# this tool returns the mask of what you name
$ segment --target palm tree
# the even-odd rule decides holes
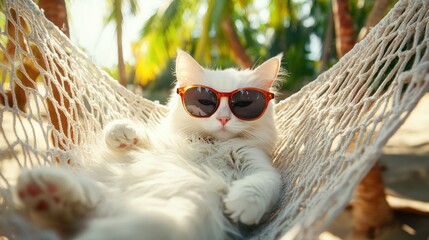
[[[45,17],[55,24],[59,28],[61,29],[66,36],[69,36],[69,31],[66,7],[65,0],[39,0],[38,3],[39,7],[43,9]],[[16,73],[24,86],[33,88],[37,78],[40,73],[35,66],[33,60],[24,56],[22,64],[24,72],[18,69]],[[7,92],[7,99],[0,98],[0,102],[4,105],[7,101],[10,106],[15,105],[24,112],[27,104],[27,97],[24,90],[18,85],[14,85],[14,92],[16,99],[16,103],[13,102],[12,92]],[[18,42],[21,48],[26,49],[31,47],[37,59],[37,55],[41,56],[39,50],[34,46],[26,42],[20,30],[16,36],[15,26],[8,18],[7,21],[8,32],[11,39],[15,39],[15,42]],[[17,20],[18,17],[13,9],[11,9],[11,16],[14,20],[14,22],[20,22],[22,27],[25,31],[29,31],[28,26],[24,19]],[[16,47],[14,41],[7,41],[7,51],[9,55],[14,55]],[[45,64],[40,61],[39,66],[45,66]]]
[[[239,32],[233,22],[237,20],[245,21],[245,16],[238,14],[235,8],[251,7],[251,1],[225,1],[207,0],[203,1],[181,0],[171,0],[167,6],[161,8],[147,21],[142,30],[142,38],[134,44],[133,49],[136,60],[136,79],[140,84],[145,85],[156,77],[159,73],[165,69],[169,60],[176,55],[176,48],[183,48],[192,52],[196,59],[201,63],[207,65],[211,65],[214,58],[218,64],[231,65],[237,65],[247,69],[253,65],[253,61],[246,50],[254,43],[250,43],[243,33]],[[198,15],[201,9],[205,9],[204,14]]]
[[[355,191],[355,197],[353,201],[353,226],[355,233],[359,235],[363,234],[369,238],[377,237],[383,227],[393,223],[393,214],[386,200],[385,188],[381,172],[380,164],[377,162],[359,184]],[[355,27],[354,21],[349,9],[349,2],[345,0],[333,0],[332,5],[335,25],[337,53],[340,58],[354,47],[356,42]],[[380,21],[385,14],[388,7],[392,2],[391,0],[377,0],[374,5],[367,19],[358,36],[358,40],[362,39],[367,33],[369,28],[373,26]]]
[[[141,39],[133,45],[133,51],[136,61],[135,79],[143,86],[147,85],[165,71],[171,72],[172,64],[171,59],[175,56],[177,48],[183,48],[193,54],[196,59],[204,65],[211,65],[215,62],[218,67],[240,66],[246,68],[253,65],[258,60],[284,52],[284,65],[291,73],[283,87],[291,90],[298,89],[306,82],[314,79],[321,65],[328,67],[338,60],[337,54],[330,49],[334,46],[329,39],[333,39],[333,31],[328,31],[326,26],[333,25],[331,10],[331,5],[329,1],[295,0],[266,0],[264,9],[256,8],[257,2],[252,0],[226,1],[204,0],[200,1],[186,0],[169,0],[167,5],[163,6],[147,21],[142,30]],[[313,44],[312,39],[317,38],[324,47],[323,59],[310,56],[310,48]],[[364,9],[351,9],[353,21],[367,17],[370,8],[365,5]],[[261,10],[269,16],[268,20],[254,20]],[[356,37],[352,31],[352,36],[353,44]],[[355,3],[360,0],[349,0]]]
[[[332,2],[333,16],[335,28],[336,38],[336,46],[338,57],[340,58],[346,54],[346,53],[352,49],[356,42],[355,38],[354,21],[350,13],[348,2],[347,0],[333,0]]]
[[[227,15],[224,15],[224,16],[221,23],[222,30],[224,31],[227,38],[232,51],[233,52],[238,66],[245,68],[251,68],[253,64],[252,60],[248,54],[247,54],[245,49],[241,42],[234,25],[231,16]]]
[[[109,0],[108,2],[109,10],[109,14],[106,19],[106,23],[113,22],[116,24],[117,49],[118,59],[118,63],[119,81],[121,85],[126,86],[127,84],[127,80],[124,60],[123,53],[123,44],[122,40],[123,36],[123,14],[124,0]],[[131,14],[135,14],[138,10],[138,0],[125,0],[128,4]]]
[[[70,36],[67,16],[66,5],[65,0],[39,0],[38,3],[39,7],[43,9],[44,10],[44,14],[46,17],[48,19],[58,27],[65,35],[69,37]]]
[[[15,54],[16,47],[13,42],[17,42],[22,49],[31,49],[33,57],[21,56],[20,68],[16,68],[16,77],[20,80],[22,85],[28,88],[36,88],[36,81],[40,74],[40,68],[47,70],[47,63],[37,44],[23,38],[22,32],[15,36],[16,26],[12,23],[11,19],[7,19],[8,32],[10,35],[7,45],[7,54]],[[68,119],[65,112],[70,110],[70,103],[69,99],[62,96],[62,91],[54,84],[49,84],[50,78],[44,78],[44,81],[47,81],[46,86],[52,86],[47,90],[52,92],[54,99],[47,98],[48,111],[51,120],[56,130],[73,140],[73,131],[69,131],[68,124]],[[38,6],[43,9],[45,17],[55,24],[66,36],[69,36],[69,30],[65,0],[38,0]],[[27,97],[25,90],[18,84],[14,84],[13,91],[7,92],[5,100],[1,95],[0,103],[12,106],[16,106],[22,111],[26,111]],[[20,22],[22,28],[26,35],[29,30],[29,23],[26,23],[21,17],[20,21],[15,21],[21,16],[17,16],[16,12],[11,7],[10,11],[11,13],[10,17],[16,22]],[[65,75],[63,67],[55,57],[50,64],[54,64],[58,70],[55,73],[57,80]],[[73,81],[72,78],[67,81],[58,81],[62,88],[67,92],[70,97],[72,95],[69,81]],[[56,139],[52,133],[51,137],[54,145],[62,149],[64,143],[62,139]],[[58,109],[53,101],[65,104],[64,108]]]
[[[376,25],[383,17],[386,14],[387,10],[391,8],[393,3],[396,1],[394,0],[379,0],[375,1],[371,11],[365,22],[365,24],[361,29],[359,33],[358,38],[360,40],[364,38],[368,32],[370,28]]]

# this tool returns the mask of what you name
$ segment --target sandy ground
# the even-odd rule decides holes
[[[421,213],[413,213],[402,211],[395,211],[396,224],[385,231],[378,239],[419,239],[429,240],[429,92],[419,103],[405,123],[389,141],[383,150],[384,154],[380,160],[384,170],[383,175],[386,186],[386,190],[390,195],[411,201],[399,202],[407,207],[416,206]],[[352,217],[350,209],[345,209],[334,221],[326,232],[322,234],[320,238],[325,240],[344,239],[365,239],[351,234],[351,221]],[[22,154],[22,148],[15,148],[12,152],[7,149],[6,144],[2,138],[0,138],[0,171],[2,175],[11,180],[12,184],[19,166],[12,158],[14,154]],[[6,126],[14,124],[12,114],[5,113],[2,120],[4,132],[0,133],[6,136],[14,135],[12,131],[22,132],[33,123],[27,122],[20,123],[21,127],[16,130]],[[37,140],[44,147],[46,141],[42,138]],[[6,186],[6,182],[0,178],[0,187]],[[42,134],[35,132],[29,136],[31,138]],[[395,203],[389,196],[390,203]]]

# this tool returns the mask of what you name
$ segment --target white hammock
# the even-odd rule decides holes
[[[249,239],[315,239],[351,199],[353,190],[379,157],[383,146],[404,121],[419,100],[429,89],[429,2],[425,0],[405,0],[399,2],[372,31],[333,67],[294,95],[276,105],[276,120],[282,137],[274,153],[274,163],[282,173],[284,185],[278,209],[271,219],[250,231]],[[144,99],[128,91],[93,64],[89,58],[76,47],[51,23],[47,20],[31,0],[6,0],[2,13],[15,27],[13,34],[2,26],[0,47],[6,57],[1,63],[1,76],[0,95],[6,99],[6,88],[16,93],[13,83],[24,89],[31,102],[26,113],[19,110],[15,101],[0,108],[0,237],[3,233],[10,238],[28,236],[35,240],[41,233],[25,221],[12,206],[10,190],[16,175],[11,169],[52,163],[58,161],[63,164],[87,153],[86,143],[91,143],[100,132],[104,124],[112,119],[129,118],[144,122],[153,127],[167,111],[166,107]],[[24,61],[30,61],[40,73],[40,84],[27,88],[23,79],[31,74],[24,67]],[[5,39],[16,44],[15,54],[6,54]],[[52,122],[63,115],[67,118],[66,122],[55,128]],[[42,114],[48,112],[48,101],[53,103],[54,109],[48,116],[47,125]],[[14,36],[24,32],[26,45],[20,45]],[[22,18],[12,18],[13,11]],[[60,89],[60,95],[55,97],[55,89]],[[25,29],[23,19],[29,25]]]

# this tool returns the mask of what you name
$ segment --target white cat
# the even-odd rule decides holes
[[[23,206],[28,209],[36,220],[57,230],[61,235],[76,239],[146,239],[220,240],[241,237],[237,226],[239,222],[249,225],[258,223],[264,215],[271,210],[279,195],[281,181],[279,173],[271,166],[271,155],[277,138],[274,117],[272,86],[278,76],[282,56],[273,57],[254,70],[209,70],[203,68],[189,55],[179,49],[176,64],[177,90],[173,92],[169,104],[170,112],[157,130],[149,130],[132,120],[119,120],[106,125],[104,132],[104,143],[94,147],[90,158],[81,160],[77,169],[68,169],[56,167],[44,167],[23,171],[18,178],[17,193]]]

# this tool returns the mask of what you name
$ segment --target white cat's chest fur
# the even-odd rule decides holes
[[[160,140],[156,146],[147,150],[143,150],[139,151],[133,155],[134,161],[140,161],[136,165],[143,165],[150,168],[154,165],[157,166],[160,161],[173,166],[172,169],[179,168],[188,170],[198,176],[206,174],[216,174],[228,185],[232,182],[242,177],[240,168],[242,163],[246,160],[239,150],[250,147],[245,145],[246,141],[241,141],[238,139],[223,141],[217,141],[194,139],[195,140],[185,139],[179,139],[180,137],[176,136],[166,140]],[[148,159],[153,159],[154,156],[158,163],[151,161],[147,162]]]
[[[99,180],[111,188],[114,192],[118,191],[129,197],[152,196],[166,198],[180,194],[189,189],[195,190],[200,189],[206,191],[217,192],[220,196],[228,192],[228,186],[234,181],[243,177],[242,172],[240,168],[246,159],[246,155],[249,148],[248,142],[238,139],[233,139],[225,141],[206,141],[198,139],[192,140],[182,138],[178,136],[165,137],[165,135],[153,134],[154,145],[148,149],[138,149],[125,154],[113,154],[107,158],[113,159],[112,164],[103,163],[106,158],[105,154],[94,175],[95,177],[106,176],[106,178]],[[164,136],[161,139],[157,136]]]
[[[208,168],[216,172],[220,176],[229,184],[237,179],[242,177],[240,171],[240,163],[245,160],[237,153],[237,149],[244,147],[236,141],[229,140],[225,142],[214,142],[210,141],[206,142],[200,142],[194,145],[198,145],[193,147],[198,147],[199,150],[192,149],[192,156],[185,156],[197,166],[204,168]]]

